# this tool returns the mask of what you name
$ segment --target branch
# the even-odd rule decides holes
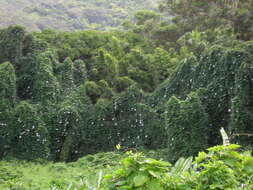
[[[229,139],[232,139],[236,137],[237,136],[246,136],[251,137],[252,136],[253,138],[253,134],[245,133],[236,133],[238,134],[234,134],[229,137]]]

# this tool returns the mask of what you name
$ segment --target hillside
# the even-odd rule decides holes
[[[28,160],[43,159],[54,161],[73,161],[87,154],[110,151],[118,144],[127,148],[137,148],[153,149],[168,148],[168,159],[173,162],[179,158],[194,155],[208,147],[220,144],[219,131],[222,126],[228,132],[232,141],[248,147],[252,147],[253,83],[252,67],[253,53],[253,46],[251,25],[236,25],[242,16],[241,9],[234,7],[234,4],[224,4],[222,9],[219,4],[211,4],[207,8],[202,3],[198,5],[196,0],[196,7],[189,3],[187,9],[196,14],[194,19],[185,20],[185,13],[181,6],[171,7],[170,11],[178,16],[169,23],[160,20],[156,13],[149,11],[142,11],[135,15],[135,22],[128,23],[129,29],[124,31],[85,31],[63,32],[52,30],[44,30],[40,32],[30,32],[21,26],[13,26],[0,30],[0,146],[0,158],[11,157]],[[216,9],[218,16],[226,10],[226,15],[230,14],[229,8],[234,9],[235,14],[231,19],[227,17],[216,27],[212,25],[216,20],[212,11]],[[205,18],[194,10],[201,9],[209,11]],[[251,10],[250,1],[242,5],[246,11]],[[224,23],[231,28],[223,28]]]
[[[163,15],[151,10],[154,4],[149,1],[114,0],[80,1],[28,1],[0,1],[2,25],[0,35],[0,190],[166,190],[252,190],[253,184],[253,56],[253,0],[239,1],[166,0],[158,7]],[[15,23],[25,23],[26,27],[15,25],[3,27]],[[119,25],[123,21],[124,31]],[[143,8],[147,10],[135,11]]]
[[[125,19],[132,19],[135,12],[139,10],[148,9],[156,10],[159,0],[96,0],[98,1],[90,0],[56,0],[58,1],[50,0],[0,0],[0,28],[6,27],[12,24],[20,24],[26,26],[31,31],[35,31],[47,28],[51,28],[63,31],[68,31],[90,29],[95,29],[102,30],[118,28]]]

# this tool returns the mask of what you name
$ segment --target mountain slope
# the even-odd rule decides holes
[[[56,0],[58,1],[50,0],[0,0],[0,28],[6,27],[12,24],[19,24],[24,25],[32,31],[48,28],[52,28],[60,30],[68,31],[88,29],[93,29],[104,30],[118,27],[124,19],[131,19],[136,11],[144,9],[149,9],[156,10],[159,0],[95,0]]]

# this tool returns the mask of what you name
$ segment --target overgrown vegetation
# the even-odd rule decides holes
[[[103,190],[116,189],[127,189],[135,190],[139,189],[158,190],[170,190],[189,189],[200,190],[207,189],[205,190],[214,189],[243,189],[250,190],[253,185],[252,181],[253,177],[253,159],[249,152],[239,153],[233,149],[240,147],[237,145],[231,145],[227,146],[217,146],[208,149],[209,153],[200,152],[193,162],[191,158],[186,159],[182,158],[178,160],[174,166],[167,162],[154,160],[155,159],[146,158],[139,154],[132,154],[122,161],[121,169],[116,170],[113,174],[105,175],[104,182],[99,189]]]
[[[193,190],[204,189],[226,189],[251,190],[253,183],[253,159],[249,152],[243,152],[236,150],[241,146],[235,145],[230,145],[226,146],[217,146],[208,149],[208,152],[201,152],[193,159],[192,157],[186,158],[181,158],[173,165],[168,162],[145,157],[151,156],[155,153],[149,152],[144,153],[146,154],[129,152],[125,154],[118,152],[101,153],[94,155],[89,155],[81,159],[74,163],[36,163],[16,161],[6,162],[4,161],[0,162],[1,167],[0,172],[1,179],[0,184],[0,189],[23,190],[28,190],[33,189],[42,190],[80,190],[95,189],[99,190],[120,189],[124,189],[135,190],[139,189],[158,190],[178,190],[195,189]]]
[[[41,190],[62,189],[62,190],[66,189],[72,183],[72,188],[90,185],[91,186],[95,186],[97,182],[98,175],[102,170],[104,174],[109,174],[120,167],[119,163],[123,159],[127,157],[127,155],[119,150],[114,152],[100,153],[93,155],[87,155],[75,162],[67,163],[62,162],[56,163],[46,162],[40,159],[35,161],[31,162],[16,160],[8,160],[0,161],[0,189],[7,190],[5,189],[16,190],[29,190],[34,189]],[[150,151],[146,151],[142,154],[152,158],[161,159],[166,157],[165,151],[161,150],[158,152]]]
[[[193,11],[198,8],[206,8],[207,12],[208,23],[212,23],[212,10],[219,5],[215,3],[203,4],[197,1],[192,4],[184,3],[180,1],[178,5],[168,4],[167,9],[176,16],[170,21],[161,21],[156,13],[148,11],[141,11],[136,14],[134,23],[124,23],[126,31],[113,31],[107,32],[91,31],[62,32],[51,30],[46,30],[39,32],[28,33],[21,26],[11,26],[0,31],[0,63],[1,83],[0,115],[1,121],[0,154],[1,158],[12,156],[12,157],[31,160],[38,158],[56,161],[73,161],[86,154],[112,150],[119,143],[128,148],[144,148],[148,149],[167,148],[169,160],[174,161],[183,156],[195,155],[199,151],[221,142],[218,136],[221,125],[229,132],[229,136],[234,136],[234,141],[248,147],[252,146],[252,132],[252,116],[253,112],[252,95],[252,42],[240,36],[240,32],[235,29],[232,23],[229,30],[222,28],[221,24],[207,27],[199,15]],[[233,11],[248,10],[250,3],[244,3],[239,7],[224,2],[223,8],[215,11],[221,11],[232,6]],[[200,21],[196,22],[184,15],[181,5],[188,7]],[[178,37],[168,35],[175,32],[169,30],[173,26],[177,27],[181,33],[176,33]],[[186,31],[181,30],[182,25],[195,27]],[[158,30],[163,30],[166,35],[156,36]],[[223,21],[229,24],[229,17]],[[247,134],[242,136],[236,134]],[[166,26],[166,30],[161,29]]]
[[[69,189],[125,189],[193,189],[198,190],[207,189],[250,189],[252,185],[252,157],[245,150],[252,150],[253,124],[253,70],[252,11],[253,5],[251,1],[234,1],[166,0],[161,4],[160,9],[173,17],[161,17],[158,13],[148,10],[143,10],[136,13],[134,19],[123,22],[124,30],[102,31],[82,31],[66,32],[50,29],[30,33],[20,26],[11,26],[0,31],[0,158],[33,161],[38,159],[42,162],[53,161],[69,162],[77,160],[85,155],[94,153],[112,151],[116,145],[124,147],[124,151],[155,150],[166,150],[166,160],[176,165],[172,166],[167,163],[144,158],[138,154],[132,154],[124,160],[121,168],[103,179],[101,172],[95,188],[84,183],[78,185],[75,179],[57,184],[55,188],[62,189],[69,184]],[[228,133],[228,139],[231,143],[242,144],[243,150],[235,151],[236,145],[222,146],[209,149],[209,153],[197,153],[221,143],[218,132],[222,126]],[[94,156],[86,156],[93,162],[83,161],[93,168],[101,169]],[[103,158],[104,153],[101,153],[101,168],[106,166],[109,160]],[[118,156],[110,160],[118,162]],[[19,176],[15,172],[9,176]],[[114,156],[112,152],[105,156]],[[54,188],[46,184],[45,188]],[[189,156],[196,158],[193,162]],[[82,163],[82,159],[76,163]]]

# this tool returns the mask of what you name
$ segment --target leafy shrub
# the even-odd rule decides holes
[[[169,171],[167,167],[171,165],[168,162],[158,161],[157,160],[143,157],[142,155],[137,153],[135,154],[129,153],[128,157],[122,161],[122,167],[118,170],[111,174],[105,176],[105,181],[103,189],[116,189],[125,190],[130,189],[135,190],[140,189],[155,190],[160,190],[165,189],[166,185],[167,172]]]
[[[127,190],[185,190],[191,189],[198,190],[208,190],[215,189],[213,190],[228,189],[243,189],[250,190],[253,185],[253,159],[249,152],[245,152],[241,153],[235,150],[241,146],[238,145],[230,145],[226,146],[217,146],[208,149],[208,153],[200,152],[198,156],[196,157],[194,162],[192,162],[192,158],[184,159],[182,158],[178,160],[174,166],[167,162],[146,158],[142,155],[138,153],[134,154],[130,152],[128,157],[121,162],[121,167],[113,173],[105,176],[101,190],[117,190]]]
[[[201,170],[196,176],[196,189],[244,189],[242,188],[248,189],[253,186],[253,158],[249,152],[240,153],[235,150],[241,146],[237,145],[229,145],[227,146],[219,146],[213,147],[208,149],[209,153],[200,152],[198,156],[195,161],[197,165],[196,169]]]
[[[167,162],[146,157],[146,155],[154,155],[146,152],[145,154],[128,152],[127,154],[116,152],[101,153],[87,156],[73,163],[51,163],[43,164],[28,162],[14,161],[8,162],[4,161],[0,162],[0,189],[21,190],[29,190],[33,189],[40,190],[44,189],[61,190],[233,190],[252,190],[253,184],[253,158],[249,152],[242,152],[237,150],[241,146],[232,144],[227,146],[216,146],[208,149],[208,152],[200,152],[197,157],[181,158],[173,165]]]

